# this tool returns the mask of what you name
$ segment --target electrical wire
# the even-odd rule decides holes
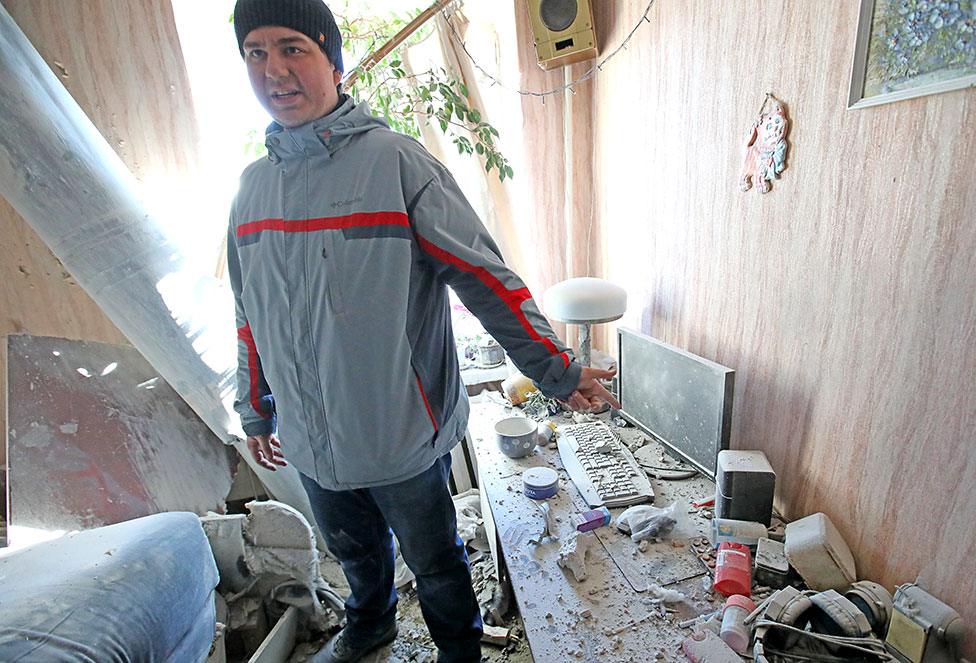
[[[809,637],[830,644],[838,645],[876,657],[883,661],[895,661],[884,648],[884,642],[867,638],[836,636],[817,633],[800,629],[790,625],[763,619],[756,622],[756,627],[778,628]]]
[[[657,470],[669,472],[691,472],[697,474],[699,470],[689,467],[667,467],[651,465],[637,461],[644,469]]]
[[[681,480],[693,478],[699,473],[698,470],[675,471],[671,468],[655,468],[642,464],[638,461],[639,464],[648,476],[662,480]]]
[[[642,469],[650,476],[662,480],[681,480],[693,478],[699,474],[699,470],[685,464],[673,467],[658,466],[643,462],[635,456],[635,459]]]
[[[483,68],[469,52],[463,39],[458,34],[446,7],[442,12],[455,41],[460,45],[463,51],[472,64],[480,73],[491,81],[493,86],[497,85],[508,91],[524,96],[530,96],[542,98],[561,93],[568,89],[575,95],[575,86],[595,77],[610,60],[620,51],[626,47],[637,31],[645,22],[650,23],[648,15],[656,0],[650,0],[645,9],[640,19],[621,44],[608,55],[575,80],[571,82],[544,92],[531,91],[511,88]]]
[[[833,663],[849,663],[852,659],[823,654],[818,654],[806,652],[802,654],[794,654],[779,650],[764,647],[764,654],[767,660],[776,660],[769,657],[775,656],[787,659],[802,661],[821,661]]]

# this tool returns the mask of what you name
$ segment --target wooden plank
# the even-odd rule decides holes
[[[463,441],[451,449],[451,455],[452,460],[451,469],[451,484],[452,494],[459,494],[471,488],[470,476],[465,466],[464,455],[461,446]]]
[[[497,530],[488,497],[484,487],[484,482],[480,481],[481,487],[479,490],[481,511],[486,537],[489,543],[489,548],[493,563],[494,575],[495,579],[502,579],[501,570],[502,566],[501,562]]]
[[[725,3],[719,13],[708,0],[654,4],[648,22],[595,80],[594,207],[607,241],[605,277],[628,288],[629,309],[621,323],[737,370],[732,447],[763,449],[778,473],[777,506],[792,518],[825,510],[853,548],[861,577],[882,582],[889,590],[920,575],[926,588],[957,609],[968,626],[966,658],[976,657],[976,577],[967,557],[976,545],[976,460],[971,433],[976,427],[976,223],[976,185],[976,91],[960,90],[859,110],[846,110],[858,2]],[[792,124],[786,170],[767,195],[737,189],[745,139],[766,91],[785,101]],[[595,22],[604,43],[615,47],[638,21],[646,3],[595,3]]]
[[[298,608],[290,605],[255,653],[248,659],[248,663],[285,663],[289,658],[294,648],[298,617]]]
[[[474,451],[468,434],[451,450],[452,463],[451,469],[452,494],[460,494],[472,488],[477,488],[478,484],[475,467],[473,463]]]

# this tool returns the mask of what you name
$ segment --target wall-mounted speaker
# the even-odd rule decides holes
[[[529,9],[537,54],[540,66],[546,70],[573,63],[595,58],[598,54],[593,24],[590,0],[528,0]]]

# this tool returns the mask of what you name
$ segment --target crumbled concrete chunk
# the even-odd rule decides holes
[[[586,579],[585,557],[587,552],[592,535],[587,534],[581,535],[577,532],[573,531],[560,548],[558,561],[557,562],[560,567],[570,570],[577,582],[581,582]]]

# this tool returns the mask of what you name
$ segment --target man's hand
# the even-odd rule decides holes
[[[616,370],[603,370],[584,366],[576,389],[571,395],[567,403],[573,410],[585,412],[595,409],[600,408],[603,402],[607,402],[611,407],[619,409],[620,404],[607,390],[600,382],[601,379],[612,379],[616,374]]]
[[[258,464],[267,469],[272,471],[276,471],[276,466],[286,466],[287,462],[282,454],[279,441],[275,434],[268,435],[248,436],[246,440],[246,445],[252,457]]]

